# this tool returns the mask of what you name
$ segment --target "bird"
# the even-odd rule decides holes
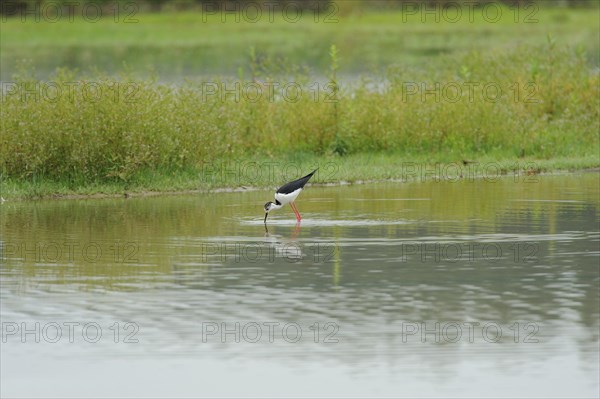
[[[319,168],[317,168],[309,174],[305,176],[281,186],[275,193],[275,202],[268,201],[264,206],[265,214],[264,221],[265,225],[270,211],[281,209],[284,205],[289,203],[295,214],[297,222],[300,222],[302,218],[294,202],[303,189],[306,184]]]

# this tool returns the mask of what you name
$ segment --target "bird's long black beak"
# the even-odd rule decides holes
[[[267,218],[269,213],[267,211],[265,214],[264,222],[266,225]]]

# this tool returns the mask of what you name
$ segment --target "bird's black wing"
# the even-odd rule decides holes
[[[317,170],[316,168],[314,171],[309,174],[294,181],[288,183],[284,185],[277,190],[277,193],[288,194],[304,187],[306,183],[307,183]]]

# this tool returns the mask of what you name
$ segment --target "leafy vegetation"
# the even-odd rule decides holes
[[[464,31],[454,43],[457,25],[413,23],[405,24],[426,49],[431,37],[448,36],[451,51],[429,54],[425,59],[396,63],[378,58],[377,65],[388,65],[383,72],[352,79],[341,72],[356,68],[358,56],[369,61],[369,50],[357,56],[351,48],[362,44],[346,40],[351,31],[346,21],[360,22],[355,30],[372,32],[363,39],[385,58],[395,50],[379,35],[397,33],[390,16],[373,13],[362,16],[351,15],[341,20],[338,33],[317,58],[328,59],[322,70],[285,57],[292,44],[282,53],[272,41],[283,26],[280,22],[252,31],[270,43],[264,46],[256,35],[240,55],[216,39],[230,32],[234,50],[247,43],[248,27],[243,24],[223,24],[211,39],[229,61],[232,53],[244,60],[234,76],[193,77],[182,84],[172,84],[155,74],[141,78],[139,69],[131,68],[116,76],[99,67],[94,71],[80,72],[71,68],[58,68],[52,76],[43,80],[36,69],[25,64],[10,82],[3,82],[0,137],[0,166],[3,195],[34,197],[55,194],[157,190],[166,191],[221,187],[274,184],[260,179],[254,181],[208,180],[197,178],[208,165],[221,162],[296,162],[302,165],[334,162],[347,170],[336,178],[345,180],[399,178],[393,168],[380,168],[400,160],[425,163],[493,160],[511,162],[522,160],[544,161],[545,168],[596,167],[600,162],[598,151],[600,123],[599,73],[589,56],[598,50],[597,41],[584,43],[586,29],[571,46],[562,45],[550,34],[540,41],[541,26],[473,23],[473,32],[490,33],[484,42],[505,38],[492,49],[479,49],[480,45],[466,46]],[[19,40],[13,32],[2,36],[3,44],[24,43],[28,49],[34,42],[63,46],[65,42],[42,36],[37,25]],[[313,32],[292,29],[283,35],[293,43],[308,34],[314,41],[332,37],[329,27],[312,24]],[[77,22],[55,26],[60,33],[80,31],[72,40],[75,44],[99,28]],[[566,36],[576,34],[569,29],[588,18],[577,9],[556,22]],[[150,34],[160,47],[169,48],[186,27],[159,39]],[[112,46],[115,40],[99,34],[90,43]],[[309,42],[297,47],[299,52],[320,50],[324,43],[312,47]],[[517,44],[512,39],[520,32],[537,33]],[[190,12],[176,16],[177,23],[192,22]],[[133,32],[147,32],[153,24],[140,24]],[[150,20],[174,22],[162,15],[150,15]],[[141,37],[126,38],[142,44],[150,39]],[[558,17],[552,10],[541,10],[541,15]],[[365,159],[386,159],[372,164]]]
[[[254,159],[277,159],[369,153],[395,154],[405,159],[428,158],[431,162],[459,160],[490,156],[503,159],[597,156],[599,123],[598,72],[591,72],[582,54],[565,49],[558,49],[551,40],[545,48],[527,48],[485,55],[474,53],[462,58],[441,60],[441,66],[419,71],[390,70],[382,83],[364,79],[353,87],[340,88],[335,79],[337,50],[332,46],[332,65],[330,81],[317,86],[300,74],[285,83],[271,78],[236,81],[203,81],[180,87],[149,81],[130,81],[124,76],[118,83],[106,76],[80,80],[70,71],[61,71],[48,83],[22,76],[3,98],[2,116],[1,163],[4,179],[64,181],[69,187],[117,181],[127,186],[154,170],[162,173],[201,170],[204,164],[221,160]],[[28,94],[22,88],[39,88],[36,95]],[[276,90],[287,85],[294,90]]]

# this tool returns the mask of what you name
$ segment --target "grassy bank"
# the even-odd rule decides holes
[[[273,159],[221,160],[206,164],[202,167],[173,171],[152,171],[140,172],[130,182],[114,181],[97,181],[71,185],[69,181],[8,179],[1,183],[0,194],[7,201],[52,198],[92,198],[155,195],[159,194],[203,192],[222,189],[228,190],[273,189],[284,183],[318,167],[319,171],[312,180],[311,184],[333,184],[362,183],[374,181],[425,181],[430,180],[451,181],[483,179],[492,183],[506,178],[517,183],[535,183],[541,181],[545,173],[586,171],[591,170],[597,173],[600,162],[597,156],[579,157],[575,158],[561,157],[550,160],[522,159],[508,159],[500,160],[485,156],[466,164],[461,160],[435,163],[424,157],[409,159],[394,155],[376,154],[357,154],[344,157],[328,157],[302,156],[295,159]]]

